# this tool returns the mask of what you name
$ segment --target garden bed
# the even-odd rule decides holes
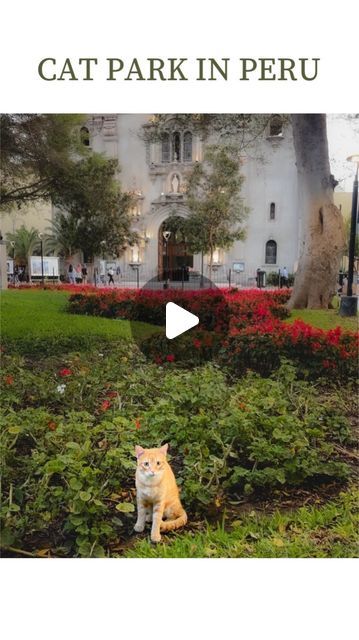
[[[221,370],[215,357],[211,364],[200,358],[201,349],[217,349],[217,344],[206,344],[206,339],[219,340],[219,350],[225,349],[220,332],[203,330],[200,339],[188,334],[194,359],[188,364],[166,357],[155,363],[145,358],[127,334],[126,321],[112,322],[108,319],[73,315],[65,312],[66,294],[45,291],[6,293],[9,306],[3,334],[2,374],[2,430],[1,441],[2,473],[2,548],[5,556],[74,557],[132,555],[204,556],[309,555],[344,557],[355,554],[353,482],[357,461],[355,428],[356,414],[355,384],[346,377],[346,393],[327,376],[312,382],[303,381],[299,365],[284,361],[267,378],[245,369],[239,379],[231,374],[229,365]],[[181,488],[181,498],[190,517],[186,530],[164,537],[164,544],[154,551],[132,531],[135,520],[134,445],[155,446],[170,442],[171,463]],[[93,339],[82,343],[80,337],[93,322]],[[332,333],[335,348],[345,334]],[[150,335],[157,328],[144,325],[144,335]],[[319,340],[314,329],[306,339]],[[9,310],[14,299],[17,312]],[[18,319],[20,298],[22,313]]]

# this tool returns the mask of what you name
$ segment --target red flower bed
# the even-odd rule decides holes
[[[164,324],[166,302],[172,301],[200,317],[200,328],[221,333],[227,333],[232,326],[243,327],[274,317],[284,318],[289,315],[284,305],[291,293],[287,290],[266,291],[254,290],[234,290],[220,291],[216,289],[200,291],[185,291],[179,290],[157,291],[119,289],[107,290],[85,292],[76,291],[70,298],[69,307],[71,312],[115,318],[137,320],[160,325]]]
[[[281,321],[290,314],[284,306],[290,295],[290,290],[239,290],[169,291],[123,290],[116,289],[82,293],[78,291],[70,297],[70,308],[71,312],[142,321],[160,325],[164,324],[166,302],[173,301],[200,317],[199,328],[169,344],[164,335],[155,335],[143,342],[143,351],[155,362],[161,366],[170,363],[195,365],[214,357],[236,375],[242,375],[248,367],[266,376],[279,366],[282,358],[294,361],[301,376],[312,378],[325,375],[331,377],[355,377],[357,369],[358,339],[354,333],[342,331],[339,327],[329,331],[320,330],[298,320],[292,325]]]
[[[286,358],[294,362],[303,376],[313,378],[322,376],[331,377],[356,377],[357,371],[358,347],[358,335],[351,332],[343,332],[340,327],[327,331],[312,327],[299,320],[292,324],[288,324],[275,320],[271,320],[255,325],[240,330],[233,330],[228,338],[224,340],[219,355],[219,362],[237,375],[243,374],[248,367],[264,375],[268,375],[279,366],[281,359]]]

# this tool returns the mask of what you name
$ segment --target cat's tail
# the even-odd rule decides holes
[[[183,507],[179,515],[176,519],[170,520],[166,520],[161,522],[160,529],[163,532],[171,531],[179,528],[183,526],[187,523],[188,518],[186,513]]]

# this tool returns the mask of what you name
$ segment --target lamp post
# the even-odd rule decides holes
[[[166,250],[166,275],[165,282],[163,286],[164,289],[168,289],[169,283],[169,273],[168,252],[168,243],[171,236],[171,231],[168,231],[168,230],[163,232],[163,237],[165,242]]]
[[[41,275],[42,285],[44,288],[44,273],[43,254],[43,234],[41,233],[39,233],[40,244],[41,256]]]
[[[13,266],[13,282],[15,285],[15,241],[11,241],[10,244],[12,248],[12,252]]]
[[[349,247],[348,258],[349,256],[347,295],[341,297],[340,310],[340,316],[356,316],[357,312],[357,303],[358,299],[356,295],[353,295],[353,284],[354,268],[355,248],[356,232],[358,212],[358,181],[359,159],[359,154],[355,154],[347,158],[347,160],[356,163],[356,172],[353,185],[351,220]]]

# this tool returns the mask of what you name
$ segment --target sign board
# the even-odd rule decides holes
[[[245,270],[245,262],[243,261],[233,262],[233,271],[237,273],[244,272]]]
[[[49,257],[44,255],[43,260],[43,269],[44,277],[59,277],[59,258],[53,256]],[[41,256],[30,256],[30,273],[31,277],[42,277],[42,271]]]

